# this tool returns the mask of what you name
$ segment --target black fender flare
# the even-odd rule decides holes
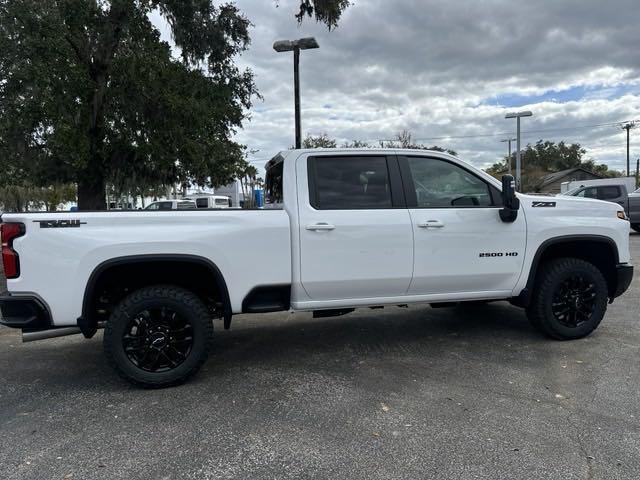
[[[204,266],[212,273],[223,299],[223,316],[225,329],[229,328],[232,315],[231,303],[228,288],[225,279],[217,265],[205,257],[185,254],[143,254],[110,258],[96,266],[90,275],[84,291],[81,315],[77,320],[78,327],[86,338],[91,338],[97,332],[97,320],[91,316],[91,306],[98,280],[105,271],[115,266],[156,261],[161,262],[177,262],[198,264]]]

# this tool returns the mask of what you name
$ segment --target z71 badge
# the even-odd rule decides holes
[[[34,220],[34,223],[39,223],[41,228],[78,228],[82,225],[87,223],[79,220]]]

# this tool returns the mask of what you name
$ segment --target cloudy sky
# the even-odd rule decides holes
[[[637,0],[498,0],[468,1],[436,0],[357,0],[344,14],[338,28],[331,32],[309,18],[299,27],[294,17],[297,1],[239,0],[235,2],[253,23],[251,46],[238,62],[252,69],[264,100],[256,100],[249,120],[237,138],[258,152],[252,158],[258,163],[293,144],[293,109],[292,54],[276,54],[272,49],[273,40],[315,36],[322,47],[301,54],[302,122],[303,134],[327,134],[340,142],[357,139],[378,142],[407,128],[419,142],[455,149],[462,158],[480,167],[489,166],[506,153],[506,144],[499,141],[515,133],[515,120],[504,120],[505,112],[523,109],[533,110],[535,116],[523,120],[523,142],[545,139],[581,143],[587,150],[587,156],[621,170],[626,167],[626,135],[617,125],[593,126],[640,118],[640,5]],[[640,157],[640,128],[632,133],[631,153],[633,159]]]

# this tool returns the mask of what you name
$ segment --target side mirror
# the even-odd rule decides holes
[[[515,181],[513,175],[504,175],[502,178],[502,197],[503,207],[499,212],[501,220],[508,223],[513,222],[516,220],[518,212],[520,206],[520,202],[515,193]]]

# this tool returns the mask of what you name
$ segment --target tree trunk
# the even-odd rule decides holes
[[[95,84],[95,90],[91,92],[88,103],[91,109],[87,134],[89,146],[89,154],[86,167],[78,173],[78,210],[106,210],[106,191],[105,164],[103,156],[104,136],[104,120],[103,111],[106,82],[106,74],[101,71],[94,80]]]
[[[105,188],[106,186],[104,176],[100,171],[86,169],[86,170],[80,173],[78,180],[78,209],[82,211],[95,210],[106,210]]]

